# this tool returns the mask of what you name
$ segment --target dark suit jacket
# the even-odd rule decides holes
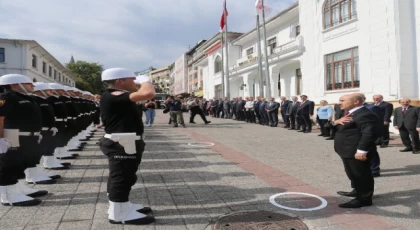
[[[313,115],[314,113],[314,106],[315,106],[314,102],[310,101],[311,100],[307,100],[303,103],[304,102],[301,102],[299,107],[297,111],[297,114],[300,115]]]
[[[298,101],[294,104],[296,105],[293,105],[293,101],[289,103],[288,106],[286,113],[288,115],[296,115],[297,113],[297,111],[300,105],[300,102]]]
[[[254,110],[257,114],[259,112],[260,106],[262,102],[263,101],[258,101],[254,102]]]
[[[345,112],[343,109],[342,111],[339,104],[335,104],[334,107],[334,115],[335,113],[334,119],[337,120],[343,117],[345,113]]]
[[[383,119],[384,121],[391,122],[390,117],[391,119],[393,109],[393,105],[390,103],[383,101],[377,106],[381,109],[383,117]]]
[[[368,109],[363,107],[347,116],[352,117],[352,121],[343,125],[336,125],[337,131],[334,140],[334,147],[336,152],[343,158],[353,158],[357,151],[357,150],[361,150],[371,152],[376,151],[376,147],[375,142],[377,138],[377,131],[378,119],[376,115]]]
[[[402,112],[402,107],[399,107],[395,109],[394,114],[393,124],[394,126],[398,126],[398,128],[400,128],[404,126],[407,130],[415,131],[417,129],[415,128],[420,128],[420,108],[412,106],[409,106],[405,115]]]
[[[281,113],[287,113],[287,111],[289,103],[291,103],[291,101],[289,100],[287,100],[283,102],[280,102],[281,108]]]
[[[261,113],[266,112],[267,102],[262,102],[262,100],[260,104],[259,111]]]
[[[269,112],[278,112],[278,110],[280,106],[280,104],[276,102],[273,102],[271,106],[270,105],[271,102],[267,102],[266,107],[267,110],[268,108]]]
[[[377,129],[378,137],[381,136],[383,128],[384,128],[383,123],[384,123],[383,118],[382,112],[380,108],[379,107],[372,104],[369,104],[365,103],[364,106],[377,115],[378,119],[378,124]]]

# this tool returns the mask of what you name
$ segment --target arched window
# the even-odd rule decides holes
[[[220,56],[217,56],[214,62],[214,73],[217,73],[222,71],[222,61]]]
[[[355,0],[325,0],[323,9],[324,13],[323,19],[324,23],[324,29],[327,29],[357,17],[356,16]]]

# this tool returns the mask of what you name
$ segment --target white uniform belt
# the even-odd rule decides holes
[[[40,134],[40,132],[19,132],[19,136],[39,136]]]
[[[63,118],[65,119],[61,118],[56,118],[55,121],[67,121],[67,119]]]
[[[105,134],[104,137],[105,138],[111,139],[112,137],[112,135],[110,134]],[[139,139],[142,140],[142,136],[136,136],[141,138]]]
[[[43,131],[47,131],[51,128],[47,127],[42,127],[41,131],[42,130]]]

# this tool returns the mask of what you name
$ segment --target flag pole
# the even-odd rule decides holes
[[[228,26],[227,13],[226,15],[227,10],[226,5],[226,0],[224,3],[224,7],[225,25],[224,31],[225,35],[225,43],[226,61],[226,69],[225,73],[226,77],[226,92],[225,96],[230,100],[230,88],[229,71],[229,64],[228,66],[229,61],[228,42],[228,36],[227,32],[228,30]]]
[[[260,31],[259,14],[258,9],[256,9],[256,20],[257,38],[257,43],[258,61],[258,65],[259,83],[259,95],[262,97],[264,97],[264,93],[263,76],[262,62],[261,53],[261,40]]]
[[[263,36],[265,51],[264,49],[265,55],[265,69],[266,74],[265,77],[267,90],[266,88],[266,97],[267,99],[271,97],[272,97],[271,92],[271,82],[269,64],[268,60],[269,60],[268,54],[267,39],[266,35],[267,35],[266,31],[265,20],[265,13],[264,0],[261,0],[262,10],[262,16],[263,26],[264,38]]]
[[[220,32],[222,46],[221,47],[222,61],[221,78],[221,98],[224,98],[224,91],[225,87],[224,76],[224,57],[223,46],[224,42],[223,35],[223,31]]]

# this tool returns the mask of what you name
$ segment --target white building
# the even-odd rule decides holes
[[[401,97],[408,97],[419,102],[420,92],[420,58],[417,57],[420,52],[420,1],[408,0],[316,0],[301,0],[268,20],[266,24],[270,75],[271,95],[277,99],[281,96],[308,95],[310,99],[318,103],[322,98],[331,103],[336,103],[340,95],[351,92],[364,92],[369,100],[373,94],[382,94],[385,100],[394,101]],[[229,48],[230,90],[231,97],[259,95],[259,83],[256,28],[239,37],[230,39]],[[214,71],[221,50],[220,46],[199,63],[204,66],[204,97],[212,97],[220,92],[220,74]],[[200,48],[206,50],[217,46],[220,37],[215,36]]]
[[[70,86],[75,86],[76,77],[67,69],[53,56],[44,48],[40,44],[33,40],[4,39],[0,39],[0,75],[10,74],[13,73],[22,74],[29,77],[37,82],[58,82],[58,83]]]

